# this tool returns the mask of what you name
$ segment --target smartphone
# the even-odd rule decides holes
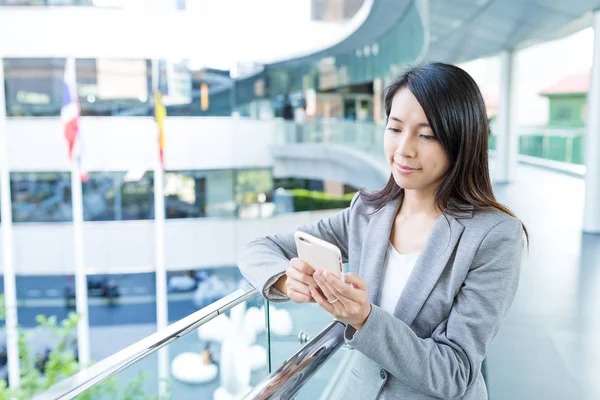
[[[298,258],[308,264],[316,270],[326,271],[331,273],[343,280],[343,276],[342,257],[340,249],[336,246],[326,241],[301,231],[296,231],[294,237],[298,254]]]

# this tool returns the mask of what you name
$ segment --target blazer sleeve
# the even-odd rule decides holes
[[[268,299],[272,301],[285,301],[289,299],[286,295],[271,287],[285,272],[289,265],[290,259],[298,256],[293,233],[276,234],[256,239],[246,244],[238,260],[238,266],[244,277]],[[305,232],[329,242],[335,245],[341,250],[343,262],[348,262],[348,245],[350,218],[360,194],[358,191],[353,198],[349,207],[329,217],[312,224],[299,227],[298,230]]]
[[[455,300],[448,318],[439,325],[429,338],[420,338],[405,323],[374,305],[362,329],[358,331],[348,325],[345,334],[346,342],[367,356],[407,385],[436,397],[445,398],[461,398],[478,375],[489,344],[498,332],[515,296],[518,285],[523,248],[523,231],[519,220],[511,219],[502,222],[493,227],[484,238],[474,257],[472,266]]]

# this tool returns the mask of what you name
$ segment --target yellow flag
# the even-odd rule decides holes
[[[166,110],[162,102],[162,95],[159,89],[155,93],[155,118],[158,128],[159,138],[158,136],[159,144],[159,152],[160,162],[164,170],[164,151],[165,143],[164,124],[164,120],[167,115]]]

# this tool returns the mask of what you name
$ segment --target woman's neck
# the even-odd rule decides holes
[[[435,202],[435,198],[434,193],[424,192],[426,191],[410,190],[405,189],[401,207],[400,210],[400,214],[408,216],[419,214],[423,214],[435,217],[439,216],[441,213]]]

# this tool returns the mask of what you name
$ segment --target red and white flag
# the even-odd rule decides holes
[[[66,60],[63,84],[63,89],[61,113],[61,119],[64,129],[64,134],[68,144],[68,148],[69,160],[78,163],[81,179],[84,183],[88,177],[87,171],[82,168],[83,143],[79,127],[80,107],[78,99],[76,81],[75,59],[69,56]]]

